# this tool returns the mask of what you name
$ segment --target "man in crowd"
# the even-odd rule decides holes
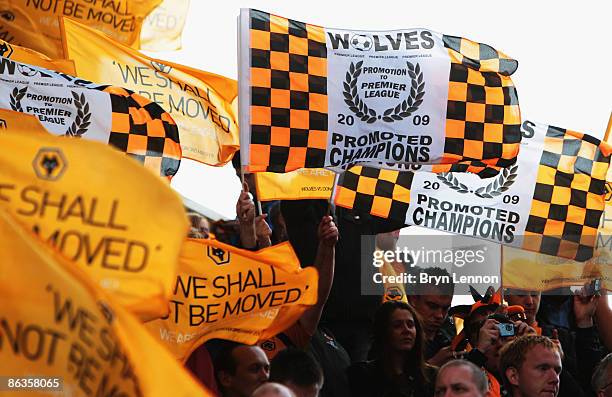
[[[439,370],[436,379],[434,397],[485,397],[488,390],[488,381],[484,372],[471,362],[464,360],[451,360],[442,366]]]
[[[610,353],[605,357],[601,361],[597,366],[593,374],[592,379],[592,387],[597,397],[612,397],[612,353]]]
[[[573,320],[571,330],[563,327],[556,327],[543,321],[537,322],[537,316],[540,309],[541,293],[537,291],[514,289],[505,289],[505,298],[510,305],[518,305],[524,308],[528,324],[540,335],[548,336],[555,342],[560,344],[563,363],[563,373],[561,374],[562,386],[560,394],[564,394],[570,383],[578,383],[579,387],[585,391],[590,390],[590,382],[594,367],[605,354],[604,349],[600,341],[594,319],[599,297],[588,293],[585,286],[573,296],[568,297],[571,301],[571,311],[569,315]]]
[[[407,293],[409,302],[415,309],[421,317],[425,334],[425,358],[430,365],[440,366],[454,357],[450,344],[456,333],[454,325],[448,315],[454,292],[454,285],[451,280],[449,283],[441,282],[437,284],[418,282],[409,286]],[[450,279],[449,273],[445,270],[437,267],[422,269],[418,269],[418,272],[427,274],[429,279],[435,275],[440,280]],[[414,274],[416,268],[412,270]]]
[[[256,389],[267,381],[269,377],[270,365],[268,360],[264,352],[260,347],[227,342],[216,355],[214,366],[217,382],[223,397],[250,397]]]
[[[293,348],[288,348],[278,353],[271,362],[270,380],[287,386],[297,397],[318,397],[324,381],[322,369],[318,362],[312,356],[301,350]]]
[[[559,376],[562,368],[561,358],[558,347],[547,337],[532,335],[518,338],[503,348],[501,352],[500,365],[504,386],[511,397],[531,397],[548,396],[555,397],[559,394],[560,380]]]
[[[281,384],[272,382],[268,382],[258,387],[252,395],[252,397],[296,397],[294,393],[290,389],[285,386]]]

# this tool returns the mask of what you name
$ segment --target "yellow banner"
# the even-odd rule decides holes
[[[71,60],[57,59],[51,59],[45,55],[36,51],[10,43],[0,39],[0,56],[12,59],[16,61],[29,64],[64,73],[74,75],[75,73],[74,64]]]
[[[45,135],[50,134],[43,126],[35,116],[25,113],[13,111],[5,109],[0,109],[0,134],[3,129],[17,132],[18,131],[22,131],[30,134],[34,134],[36,133]]]
[[[26,391],[27,395],[55,395],[51,390],[61,390],[57,395],[82,396],[210,396],[145,329],[139,321],[93,282],[86,273],[64,259],[54,251],[40,244],[5,211],[0,210],[0,305],[0,375],[12,377],[8,391]],[[38,390],[34,391],[24,388],[23,383],[26,376],[35,376],[32,385],[38,384]]]
[[[280,332],[292,325],[309,305],[317,303],[317,271],[312,267],[301,269],[297,258],[288,242],[255,252],[238,249],[215,240],[201,239],[188,239],[182,247],[179,269],[170,303],[169,315],[165,318],[147,323],[147,328],[168,347],[178,359],[185,360],[194,349],[209,339],[218,338],[251,344]]]
[[[188,224],[180,198],[165,182],[125,155],[101,143],[77,139],[68,139],[51,135],[34,134],[18,125],[0,133],[0,146],[4,152],[0,159],[0,205],[48,245],[53,246],[69,260],[79,265],[101,286],[112,293],[130,310],[146,319],[159,317],[167,313],[167,300],[170,295],[176,271],[180,248],[187,230]]]
[[[286,200],[313,199],[329,199],[331,195],[333,187],[335,173],[326,169],[318,168],[301,169],[285,173],[270,173],[266,172],[254,174],[255,178],[258,198],[261,201]]]
[[[164,0],[161,4],[147,16],[143,24],[140,39],[140,47],[142,50],[155,51],[175,51],[181,49],[181,37],[189,7],[189,0]]]
[[[237,81],[228,78],[176,64],[151,58],[118,43],[100,33],[83,25],[68,19],[64,19],[66,53],[68,58],[74,60],[78,76],[92,81],[117,85],[128,88],[160,105],[170,114],[179,127],[180,141],[183,156],[210,165],[222,165],[229,161],[239,148],[239,139],[237,121]]]
[[[0,9],[4,13],[0,23],[0,37],[13,44],[24,46],[45,54],[52,58],[64,58],[60,17],[68,17],[83,23],[106,34],[122,44],[139,49],[141,29],[144,19],[163,0],[123,0],[119,1],[99,0],[30,0],[26,1],[0,0]]]

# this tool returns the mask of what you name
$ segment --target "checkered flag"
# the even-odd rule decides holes
[[[161,176],[170,178],[176,174],[180,165],[181,153],[178,128],[171,116],[157,104],[129,90],[113,86],[102,86],[95,88],[110,94],[112,113],[112,123],[109,140],[109,144],[124,152]]]
[[[546,134],[544,150],[538,168],[537,182],[534,191],[532,204],[525,232],[523,248],[551,255],[567,257],[582,261],[590,258],[596,245],[597,231],[605,209],[606,177],[610,164],[611,146],[591,136],[577,132],[549,126]]]
[[[249,94],[242,93],[241,121],[248,126],[242,136],[243,162],[249,172],[287,172],[301,168],[337,168],[329,159],[333,145],[330,141],[330,115],[335,117],[336,111],[330,105],[329,86],[355,90],[356,84],[330,77],[330,61],[336,56],[325,43],[328,32],[325,28],[250,9],[242,16],[241,29],[242,34],[241,55],[250,59],[240,78],[247,83]],[[432,165],[433,172],[473,172],[482,177],[493,177],[503,168],[511,166],[516,160],[521,140],[518,98],[510,76],[517,69],[517,62],[487,45],[473,42],[462,38],[427,32],[436,35],[440,43],[441,53],[448,53],[449,65],[447,110],[439,109],[442,129],[434,131],[443,143],[434,160],[421,163]],[[367,107],[362,99],[349,98],[349,109],[355,109],[357,123],[394,122],[406,119],[421,106],[426,95],[422,69],[409,62],[407,71],[414,76],[401,81],[408,82],[408,97],[387,110],[379,110],[380,114]],[[361,63],[357,67],[352,63],[348,73],[356,81],[361,72]],[[375,160],[345,162],[345,164],[374,165]],[[362,43],[351,41],[350,45],[356,48]]]
[[[545,135],[539,149],[533,148],[529,151],[525,148],[519,163],[505,175],[500,174],[504,182],[496,180],[489,183],[483,196],[484,187],[477,188],[451,174],[438,175],[433,181],[442,181],[442,189],[431,190],[432,184],[431,179],[415,177],[426,173],[418,172],[387,170],[357,166],[343,173],[339,178],[334,200],[337,206],[369,213],[374,216],[399,221],[410,226],[412,211],[424,214],[424,208],[420,207],[415,197],[430,198],[437,205],[445,200],[450,210],[453,202],[465,210],[472,205],[477,208],[498,208],[505,216],[513,211],[523,223],[523,229],[512,229],[516,239],[494,241],[530,251],[582,261],[592,257],[607,197],[610,193],[606,178],[610,165],[612,146],[589,135],[550,126],[543,126],[536,129],[540,135]],[[527,192],[531,200],[520,206],[512,206],[503,198],[511,198],[520,191]],[[458,216],[452,221],[459,225],[459,233],[487,239],[461,223]],[[430,220],[441,214],[429,213]],[[526,184],[523,180],[534,180],[533,185]],[[436,226],[437,229],[449,232],[454,231]],[[448,196],[453,191],[460,196]],[[513,227],[518,228],[519,220]]]

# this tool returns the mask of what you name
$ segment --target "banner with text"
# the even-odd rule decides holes
[[[263,172],[254,174],[257,192],[257,198],[261,201],[288,200],[313,199],[330,199],[336,173],[332,171],[321,168],[313,169],[304,168],[286,173],[273,173]]]
[[[40,244],[6,212],[0,208],[0,308],[0,374],[13,380],[13,384],[3,385],[3,390],[28,392],[28,395],[56,395],[89,397],[94,396],[212,396],[195,382],[158,341],[151,337],[138,320],[91,281],[90,277],[50,249]]]
[[[141,162],[146,167],[158,175],[170,178],[178,171],[181,155],[177,126],[171,116],[156,104],[147,99],[128,90],[118,87],[94,84],[80,78],[0,57],[0,108],[9,109],[35,115],[49,132],[55,135],[62,135],[107,143]]]
[[[239,135],[236,115],[237,105],[237,81],[222,76],[148,57],[138,52],[115,42],[96,31],[68,19],[64,19],[65,29],[65,44],[68,57],[74,61],[79,76],[96,82],[112,84],[128,88],[156,103],[167,111],[178,124],[183,156],[210,165],[223,165],[231,159],[235,151],[239,149]]]
[[[181,37],[189,8],[189,0],[163,0],[162,3],[149,14],[144,21],[141,32],[140,41],[140,49],[147,51],[176,51],[182,48]]]
[[[317,303],[317,271],[312,267],[301,269],[297,258],[288,242],[255,252],[239,249],[214,240],[204,239],[188,239],[182,247],[179,268],[174,287],[174,294],[170,301],[170,312],[166,318],[146,323],[147,328],[167,346],[178,359],[186,360],[192,351],[207,340],[214,338],[226,339],[249,344],[255,343],[263,336],[275,335],[292,325],[307,307]]]
[[[65,0],[27,0],[23,1],[7,0],[0,0],[0,9],[3,14],[0,20],[0,38],[14,44],[30,48],[53,58],[64,58],[61,36],[60,17],[68,17],[79,21],[100,31],[116,40],[122,44],[138,48],[142,25],[145,17],[156,7],[160,4],[162,0],[123,0],[119,1]]]
[[[527,121],[523,125],[523,142],[517,163],[501,172],[497,177],[483,180],[474,175],[459,173],[402,172],[364,167],[354,167],[340,176],[334,203],[342,207],[357,208],[380,217],[401,220],[407,225],[415,225],[484,239],[527,250],[584,261],[591,257],[596,243],[597,232],[604,209],[606,177],[610,163],[611,146],[588,135]]]
[[[330,168],[341,171],[351,165],[385,166],[398,164],[436,165],[435,172],[466,171],[492,177],[499,170],[515,163],[521,137],[518,98],[510,76],[517,68],[517,62],[488,45],[423,29],[372,31],[330,29],[284,18],[257,10],[243,9],[240,16],[240,40],[239,63],[241,146],[242,163],[251,172],[285,172],[301,168]]]
[[[100,143],[73,139],[65,139],[48,134],[33,133],[20,125],[10,126],[0,132],[0,146],[4,150],[0,160],[0,207],[6,210],[48,245],[54,247],[66,258],[89,274],[99,285],[115,295],[128,309],[144,318],[157,318],[167,313],[167,305],[176,273],[180,247],[188,229],[188,224],[180,197],[162,180],[143,168],[136,162]]]

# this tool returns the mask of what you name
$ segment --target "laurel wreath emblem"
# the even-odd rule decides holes
[[[21,89],[19,89],[15,87],[10,95],[10,105],[12,110],[14,111],[23,112],[22,106],[21,105],[21,101],[25,95],[27,91],[28,86],[26,86]]]
[[[343,93],[345,102],[349,108],[360,120],[369,123],[373,123],[376,119],[381,119],[388,122],[400,121],[414,113],[422,103],[425,92],[425,83],[423,80],[423,74],[418,63],[415,65],[407,61],[408,73],[411,78],[411,88],[410,95],[402,102],[385,110],[382,115],[379,115],[376,110],[369,107],[359,96],[357,89],[357,81],[362,72],[363,61],[359,61],[355,65],[352,61],[346,75]]]
[[[90,121],[91,115],[90,111],[89,106],[83,93],[80,94],[80,95],[71,90],[72,95],[74,99],[77,110],[77,115],[74,121],[65,134],[66,136],[70,136],[80,138],[84,134],[91,123]]]
[[[462,183],[451,173],[442,173],[437,175],[437,177],[440,181],[453,190],[463,194],[468,193],[472,193],[481,198],[493,198],[498,196],[507,191],[514,183],[517,176],[518,164],[516,164],[508,168],[504,168],[494,180],[487,185],[472,191],[466,185]]]

